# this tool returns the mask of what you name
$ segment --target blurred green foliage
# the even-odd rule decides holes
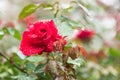
[[[104,44],[105,38],[106,37],[104,33],[103,32],[104,29],[99,27],[102,27],[102,25],[98,25],[101,23],[97,23],[97,19],[92,21],[91,19],[90,21],[90,16],[87,16],[85,12],[84,14],[84,9],[83,10],[79,10],[82,8],[76,4],[72,4],[72,0],[71,2],[67,8],[59,7],[61,6],[60,2],[56,1],[52,2],[54,3],[37,3],[40,5],[37,5],[34,3],[26,5],[22,10],[19,15],[19,19],[21,19],[21,20],[25,18],[31,14],[35,13],[36,16],[37,14],[37,19],[49,19],[49,18],[54,20],[59,32],[60,33],[64,36],[68,36],[68,39],[72,35],[74,30],[77,28],[84,28],[88,27],[93,28],[96,32],[95,38],[91,41],[87,43],[79,42],[77,43],[81,45],[82,45],[88,49],[88,55],[91,55],[93,59],[88,58],[87,62],[84,62],[83,58],[78,58],[75,60],[73,60],[69,58],[67,62],[76,66],[74,67],[76,71],[77,80],[120,80],[120,76],[119,78],[120,72],[120,54],[119,45],[117,44],[113,45],[112,47],[108,45]],[[22,27],[18,28],[17,27],[13,28],[7,26],[0,29],[0,38],[1,42],[0,43],[0,47],[2,50],[1,52],[10,59],[11,59],[21,68],[25,70],[28,74],[24,73],[20,71],[16,68],[10,63],[2,57],[0,55],[0,80],[37,80],[35,79],[42,80],[53,80],[49,73],[46,72],[46,76],[44,73],[44,69],[46,64],[40,64],[45,61],[45,58],[41,56],[33,56],[25,58],[24,60],[19,57],[23,57],[20,55],[18,57],[19,52],[18,49],[15,53],[11,52],[12,51],[5,47],[4,48],[4,44],[7,43],[3,41],[6,39],[8,39],[7,36],[12,36],[12,39],[15,39],[19,41],[21,40],[21,36],[22,36],[21,32],[23,31],[23,25],[24,26],[26,26],[26,24],[22,23],[16,23],[21,25]],[[84,6],[84,8],[93,13],[95,12],[99,13],[101,11],[106,11],[106,13],[110,11],[108,10],[112,8],[107,8],[103,5],[95,4],[95,1],[95,0],[93,2],[94,4],[90,3],[88,3],[82,0],[78,0],[80,4]],[[106,57],[102,54],[99,55],[95,54],[95,56],[90,54],[90,49],[93,53],[94,51],[99,52],[98,45],[99,45],[103,46],[99,49],[103,49],[105,53]],[[114,37],[115,40],[119,42],[120,41],[119,34],[115,30],[117,37]],[[70,49],[72,45],[76,42],[72,41],[69,46],[68,44],[66,47],[66,50]],[[18,44],[10,44],[11,48],[12,46],[16,46],[19,50]],[[103,58],[100,58],[100,55],[103,55]],[[58,58],[61,59],[60,55],[59,54]],[[75,15],[80,15],[76,17]],[[110,36],[109,34],[108,32],[108,36]],[[71,75],[71,74],[72,73],[68,74]],[[42,13],[44,14],[39,14]],[[69,42],[72,40],[68,41]]]

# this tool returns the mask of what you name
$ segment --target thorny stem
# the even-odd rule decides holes
[[[16,68],[22,72],[27,74],[28,76],[28,73],[17,65],[12,59],[9,59],[4,55],[0,52],[0,56],[1,56],[6,59],[10,64],[11,62],[11,66],[12,65]]]

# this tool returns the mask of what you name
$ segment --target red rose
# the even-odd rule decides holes
[[[6,26],[14,28],[15,26],[13,22],[8,22],[4,25]]]
[[[83,29],[78,29],[78,31],[77,38],[83,41],[90,40],[93,38],[94,34],[94,30],[88,28],[86,29],[81,28]]]
[[[58,33],[58,31],[53,21],[54,20],[47,20],[43,21],[40,21],[36,22],[33,24],[28,25],[28,28],[24,31],[22,39],[20,46],[20,50],[22,51],[24,55],[28,56],[36,54],[42,54],[42,52],[51,52],[53,49],[53,42],[57,41],[58,39],[62,39],[62,35],[61,37]]]

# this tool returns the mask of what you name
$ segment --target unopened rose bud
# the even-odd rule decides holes
[[[57,41],[53,43],[53,51],[56,52],[63,52],[65,44],[66,44],[66,40],[62,39],[61,39],[57,40]]]
[[[68,54],[72,59],[76,59],[77,58],[82,54],[86,60],[87,56],[87,52],[84,47],[80,46],[76,46],[72,48],[71,48],[68,53]]]
[[[79,56],[80,50],[78,46],[71,48],[68,53],[71,58],[74,59],[75,59]]]

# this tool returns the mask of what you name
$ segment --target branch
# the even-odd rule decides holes
[[[87,16],[92,17],[87,8],[85,7],[77,1],[73,1],[70,3],[74,3],[77,4],[80,8]]]
[[[58,14],[59,10],[59,2],[54,3],[56,4],[56,9],[57,9],[54,15],[54,18],[56,18]]]
[[[9,59],[4,55],[0,52],[0,56],[1,56],[6,59],[10,64],[11,62],[11,66],[12,65],[16,68],[22,72],[27,74],[28,76],[28,74],[25,70],[21,68],[11,59]]]

